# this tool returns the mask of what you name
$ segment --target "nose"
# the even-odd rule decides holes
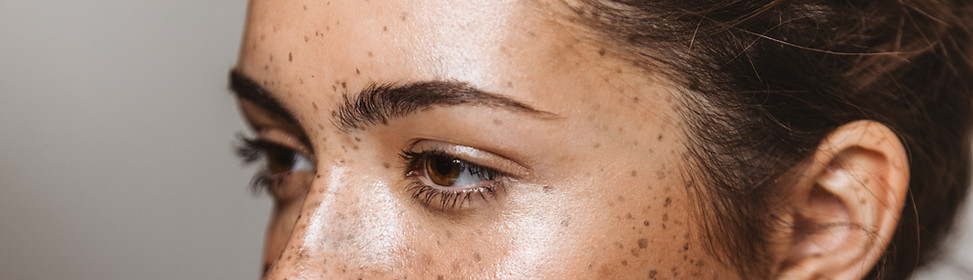
[[[325,267],[328,251],[325,247],[326,224],[333,224],[329,209],[333,207],[333,199],[329,199],[329,196],[337,195],[333,192],[326,194],[330,186],[318,174],[311,184],[289,236],[268,236],[266,242],[275,242],[275,238],[287,238],[285,245],[277,258],[272,263],[264,276],[265,279],[327,279]]]
[[[369,176],[355,176],[350,167],[339,163],[328,168],[326,173],[321,172],[312,183],[287,242],[278,258],[271,264],[264,279],[354,279],[390,273],[393,266],[394,254],[401,248],[398,211],[387,185]]]

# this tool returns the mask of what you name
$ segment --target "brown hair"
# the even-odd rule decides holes
[[[973,65],[970,54],[972,12],[968,2],[943,0],[847,1],[698,1],[588,0],[574,11],[584,23],[614,46],[614,50],[634,63],[663,73],[683,87],[684,117],[688,122],[690,169],[686,177],[701,202],[699,213],[705,219],[711,252],[749,278],[769,278],[768,234],[785,226],[772,213],[784,206],[773,203],[773,197],[788,191],[780,180],[787,171],[805,162],[829,132],[846,123],[864,119],[878,121],[893,130],[907,149],[911,169],[910,190],[897,230],[879,265],[874,266],[868,278],[907,278],[919,266],[931,260],[938,244],[951,227],[958,208],[967,192],[970,166],[969,134],[973,88]]]

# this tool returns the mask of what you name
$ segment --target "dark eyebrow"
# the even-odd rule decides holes
[[[539,110],[513,99],[478,89],[463,82],[451,81],[426,81],[401,85],[387,84],[372,84],[355,95],[343,94],[343,101],[336,110],[332,112],[332,122],[343,131],[364,129],[377,124],[386,124],[391,120],[440,106],[477,105],[504,109],[542,119],[550,119],[558,116],[555,114]],[[238,97],[249,101],[294,124],[299,124],[291,113],[266,89],[254,80],[235,70],[230,70],[230,88]]]
[[[260,107],[288,121],[292,124],[297,125],[298,123],[289,110],[285,109],[279,101],[267,90],[254,80],[241,73],[236,70],[230,70],[229,87],[238,97],[254,103]]]
[[[536,109],[528,105],[504,96],[478,89],[464,82],[452,81],[425,81],[401,85],[387,84],[373,84],[362,90],[359,94],[352,96],[346,93],[337,111],[332,113],[333,120],[340,130],[346,131],[364,129],[377,124],[387,124],[390,120],[438,107],[466,105],[481,106],[503,109],[541,119],[556,118],[555,114]]]

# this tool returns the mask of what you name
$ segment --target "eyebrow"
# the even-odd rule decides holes
[[[231,92],[235,93],[237,97],[247,100],[270,112],[275,115],[284,119],[294,125],[298,123],[291,113],[267,90],[256,81],[235,70],[230,70],[229,87]]]
[[[398,85],[390,83],[380,84],[371,84],[356,94],[342,94],[342,101],[332,113],[332,122],[342,131],[349,131],[365,129],[380,124],[384,125],[393,120],[434,108],[466,105],[473,106],[482,106],[502,109],[540,119],[551,119],[557,117],[556,114],[536,109],[528,105],[508,97],[478,89],[464,82],[454,81],[425,81]],[[270,92],[248,77],[233,69],[230,79],[230,87],[240,97],[251,101],[295,123],[292,116]]]

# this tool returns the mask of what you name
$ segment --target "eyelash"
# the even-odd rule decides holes
[[[507,176],[499,171],[463,160],[446,152],[438,150],[430,150],[419,152],[402,150],[400,156],[406,164],[405,177],[411,180],[406,189],[412,193],[412,198],[429,208],[435,206],[444,211],[459,208],[475,199],[480,199],[487,201],[497,198],[498,194],[505,190]],[[438,188],[425,183],[419,178],[427,175],[423,163],[430,159],[447,160],[458,160],[461,168],[477,178],[485,181],[485,183],[474,187],[459,186],[446,189]],[[267,153],[274,150],[283,150],[293,152],[293,150],[265,140],[250,138],[240,135],[239,143],[236,147],[236,153],[246,165],[253,164],[266,158]],[[264,165],[257,172],[250,181],[249,186],[250,191],[255,194],[264,193],[281,184],[282,180],[292,172],[274,173]]]
[[[259,139],[255,139],[240,135],[238,136],[240,143],[236,145],[235,152],[245,165],[251,165],[266,158],[267,153],[271,151],[278,150],[288,151],[298,153],[290,149],[274,143]],[[292,172],[286,172],[278,173],[272,172],[266,165],[261,167],[254,175],[249,184],[249,189],[254,195],[268,192],[272,188],[281,185],[282,181]]]
[[[499,193],[505,191],[507,176],[501,172],[487,167],[466,161],[442,151],[436,150],[431,150],[419,152],[414,152],[403,150],[400,156],[406,163],[405,177],[412,179],[407,189],[412,193],[412,197],[417,201],[428,207],[437,206],[444,211],[459,208],[475,199],[481,199],[485,201],[496,199]],[[469,170],[470,174],[489,182],[483,185],[472,187],[454,187],[458,190],[446,190],[430,186],[420,180],[421,176],[428,176],[423,165],[424,161],[431,159],[454,159],[459,161],[462,169]]]

